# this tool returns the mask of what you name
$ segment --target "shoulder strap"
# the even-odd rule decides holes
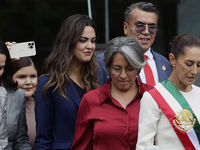
[[[188,134],[192,131],[194,130],[190,130],[189,132],[185,130],[182,130],[181,125],[181,123],[178,116],[177,111],[178,110],[174,110],[175,107],[173,108],[174,105],[178,105],[177,102],[173,103],[176,100],[173,100],[171,95],[168,94],[170,94],[161,83],[157,83],[159,84],[154,88],[148,91],[152,96],[159,106],[170,122],[176,133],[183,145],[187,150],[195,150],[195,147],[199,147],[198,140],[199,139],[195,139],[195,142],[191,141],[191,135]],[[180,105],[178,109],[180,110]],[[167,99],[170,99],[168,102]]]

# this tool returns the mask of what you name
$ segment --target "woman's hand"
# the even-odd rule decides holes
[[[12,45],[17,43],[15,41],[11,42],[10,43],[9,41],[5,43],[8,49],[9,52],[10,50]],[[21,58],[17,57],[19,58],[14,58],[15,60],[19,60]]]
[[[8,41],[8,42],[5,43],[9,51],[11,48],[12,44],[16,44],[17,43],[13,41],[12,43]]]

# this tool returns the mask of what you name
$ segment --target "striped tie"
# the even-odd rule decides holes
[[[0,87],[0,148],[1,150],[5,150],[7,149],[8,141],[7,125],[6,121],[7,105],[7,93],[5,89],[6,88]]]

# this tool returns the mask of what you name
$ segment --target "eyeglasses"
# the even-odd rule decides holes
[[[116,75],[122,74],[121,73],[123,68],[119,66],[111,66],[110,69],[111,73],[115,74]],[[127,75],[133,75],[137,72],[134,71],[138,70],[130,66],[129,66],[125,68],[125,71]]]
[[[136,24],[135,26],[127,22],[126,23],[128,24],[134,28],[136,29],[134,30],[138,33],[141,33],[146,30],[146,26],[148,26],[148,30],[150,33],[151,34],[156,34],[159,29],[158,29],[157,25],[152,25],[140,24]]]

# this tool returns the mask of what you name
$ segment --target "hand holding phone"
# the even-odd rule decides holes
[[[18,58],[23,57],[32,56],[36,55],[36,51],[35,42],[33,41],[28,41],[30,42],[25,42],[13,44],[11,45],[9,53],[10,53],[10,57],[13,58]]]

